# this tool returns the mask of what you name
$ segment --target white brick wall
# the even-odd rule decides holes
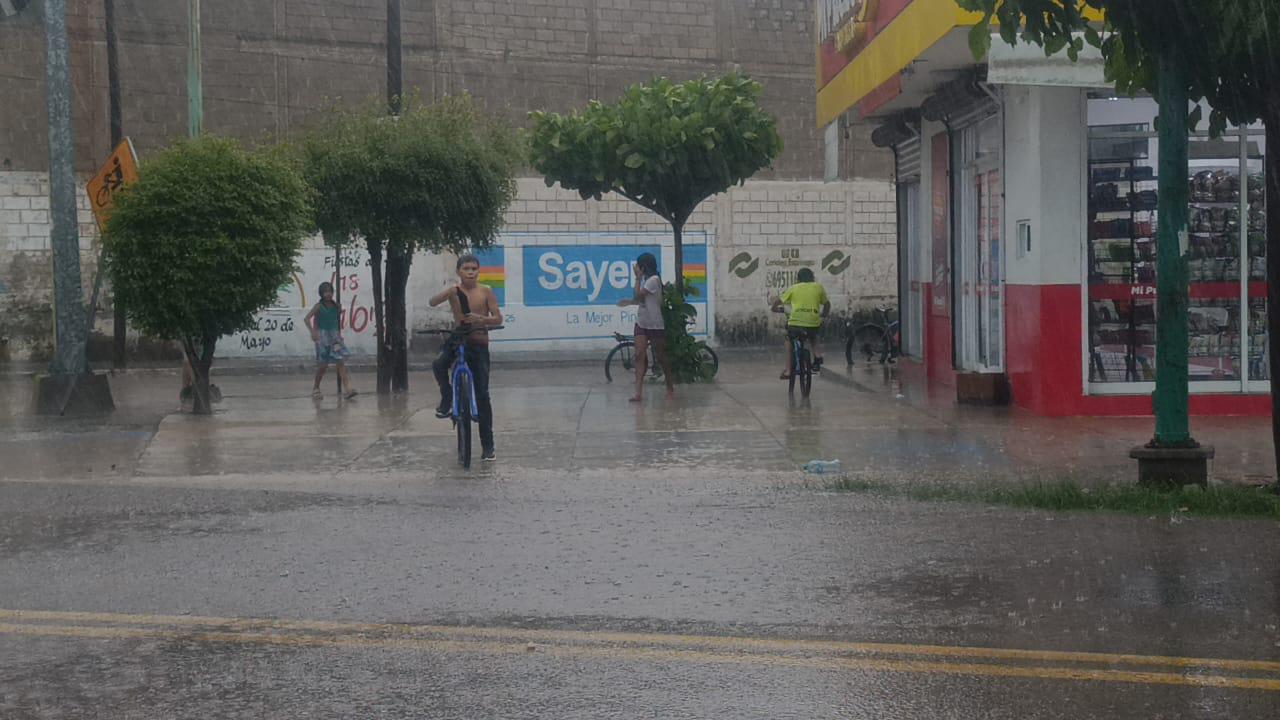
[[[822,182],[752,181],[702,203],[688,223],[687,230],[707,232],[714,237],[718,328],[728,340],[754,340],[763,326],[777,321],[766,312],[764,297],[788,283],[798,266],[782,258],[783,251],[797,255],[803,264],[813,267],[831,295],[836,313],[850,313],[890,299],[896,291],[896,228],[892,185],[877,181]],[[46,313],[50,293],[48,180],[42,173],[0,173],[0,323],[7,312]],[[583,201],[576,193],[547,185],[539,178],[520,179],[518,196],[507,214],[507,231],[578,232],[665,231],[670,229],[658,216],[619,196],[610,195],[599,201]],[[85,292],[90,292],[96,261],[97,232],[85,193],[81,192],[79,213]],[[438,285],[449,273],[444,260],[436,267],[429,263],[415,264],[411,289]],[[730,260],[744,252],[759,261],[757,270],[745,278],[729,271]],[[850,256],[849,269],[833,275],[821,264],[836,251]],[[48,340],[10,337],[10,356],[18,356]],[[107,313],[100,313],[97,330],[107,334],[112,331]],[[43,277],[32,278],[32,267],[43,269]],[[10,333],[0,324],[0,339]]]
[[[764,299],[767,293],[776,293],[793,279],[796,266],[770,266],[786,249],[798,251],[800,263],[812,266],[832,297],[834,312],[847,315],[893,299],[896,293],[896,234],[894,192],[890,183],[875,181],[823,182],[752,181],[702,203],[688,224],[688,230],[709,232],[714,237],[717,302],[717,329],[727,341],[757,341],[764,326],[777,321],[768,314]],[[518,198],[507,215],[508,231],[578,232],[667,231],[670,227],[656,215],[623,198],[611,195],[598,202],[581,200],[576,193],[556,187],[548,188],[540,178],[521,179]],[[729,261],[743,252],[759,260],[759,269],[745,278],[729,271]],[[823,271],[822,261],[836,250],[851,256],[849,267],[837,275]]]
[[[47,174],[27,172],[0,172],[0,358],[24,359],[41,356],[49,351],[51,343],[48,333],[33,332],[32,328],[47,328],[52,331],[50,300],[52,295],[49,186]],[[80,236],[82,283],[86,296],[91,292],[96,263],[97,231],[81,178],[78,199],[78,217]],[[105,331],[110,332],[109,322]]]

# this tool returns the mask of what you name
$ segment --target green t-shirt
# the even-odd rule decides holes
[[[819,282],[803,282],[793,285],[782,293],[781,299],[784,304],[791,306],[791,311],[788,321],[789,325],[805,328],[818,328],[821,324],[821,310],[823,305],[827,303],[829,299],[824,287]]]
[[[316,326],[318,330],[339,331],[341,322],[340,317],[340,308],[336,303],[330,306],[321,301],[316,314]]]

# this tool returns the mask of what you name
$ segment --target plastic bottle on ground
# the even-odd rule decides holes
[[[841,469],[840,459],[826,460],[821,460],[815,459],[805,464],[802,469],[811,474],[826,474],[839,473]]]

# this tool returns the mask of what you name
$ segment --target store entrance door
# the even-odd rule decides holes
[[[999,163],[1000,135],[999,116],[994,116],[960,131],[958,165],[960,169],[958,234],[956,248],[958,282],[956,295],[958,368],[963,371],[992,373],[1002,371],[1004,366],[1003,259],[1001,230],[1003,217],[1002,188]]]

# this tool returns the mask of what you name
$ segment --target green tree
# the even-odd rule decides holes
[[[1275,0],[956,0],[962,7],[984,13],[984,21],[975,26],[969,40],[976,56],[985,55],[990,43],[990,23],[997,20],[1002,40],[1014,45],[1021,39],[1042,46],[1049,55],[1065,50],[1074,60],[1086,41],[1102,50],[1108,79],[1115,82],[1118,91],[1130,95],[1146,90],[1158,100],[1161,110],[1161,131],[1159,279],[1179,285],[1176,292],[1167,294],[1163,281],[1158,293],[1159,311],[1167,320],[1157,332],[1185,348],[1186,262],[1177,250],[1177,233],[1186,228],[1188,196],[1184,124],[1194,127],[1203,119],[1199,106],[1187,117],[1188,102],[1208,101],[1210,134],[1219,135],[1229,123],[1241,126],[1263,120],[1267,137],[1267,248],[1268,308],[1280,307],[1280,3]],[[1268,313],[1270,377],[1280,377],[1280,312]],[[1273,379],[1272,398],[1276,465],[1280,471],[1280,388]],[[1186,367],[1172,371],[1160,359],[1157,378],[1170,373],[1181,381],[1182,413],[1185,419]],[[1101,30],[1085,21],[1085,8],[1101,11],[1106,18]],[[1182,133],[1182,150],[1167,159],[1166,150],[1178,146],[1164,139]],[[1159,388],[1157,392],[1157,441],[1161,437]],[[1166,170],[1166,160],[1182,165],[1182,172]]]
[[[378,393],[408,389],[408,331],[405,297],[413,253],[418,249],[453,252],[492,245],[503,223],[504,213],[516,194],[514,174],[523,161],[522,147],[514,132],[483,113],[467,95],[425,104],[415,97],[405,97],[400,115],[388,116],[381,102],[356,111],[333,110],[301,142],[306,178],[317,193],[317,222],[328,244],[338,246],[364,241],[371,259],[378,355]]]
[[[146,160],[140,168],[140,180],[116,195],[115,207],[103,235],[107,266],[117,297],[127,306],[130,321],[143,333],[180,342],[195,375],[195,413],[209,414],[209,372],[218,338],[251,327],[256,313],[276,300],[279,288],[289,280],[296,256],[312,226],[308,188],[298,169],[276,153],[252,153],[230,140],[207,136],[180,142]]]
[[[675,284],[684,292],[682,232],[687,221],[701,201],[741,183],[773,162],[783,147],[774,119],[758,105],[762,85],[746,76],[734,73],[713,79],[702,78],[676,84],[665,78],[631,86],[618,101],[609,105],[592,100],[585,109],[565,115],[543,112],[532,112],[531,153],[534,168],[545,176],[548,187],[556,183],[597,201],[606,193],[614,191],[660,216],[672,226],[675,248]]]

